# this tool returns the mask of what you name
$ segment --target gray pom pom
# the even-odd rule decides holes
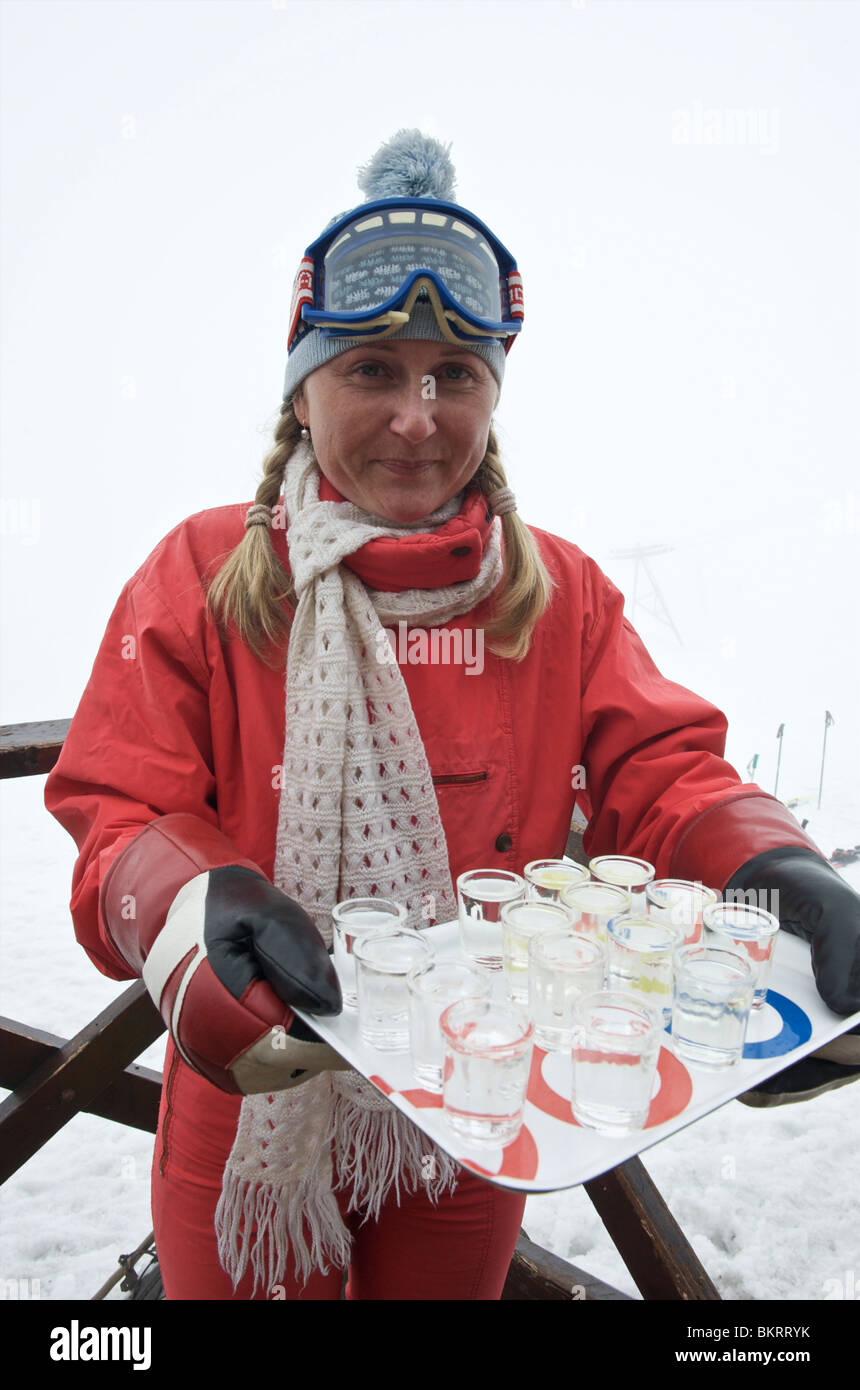
[[[449,157],[449,147],[415,129],[402,129],[382,145],[366,165],[358,170],[358,185],[365,194],[366,201],[392,197],[430,197],[449,201],[453,200],[455,188],[455,172]]]

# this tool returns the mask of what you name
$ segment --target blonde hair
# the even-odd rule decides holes
[[[294,608],[295,595],[291,579],[276,556],[267,526],[251,525],[209,584],[206,596],[207,608],[225,633],[230,622],[259,659],[273,666],[283,665]],[[493,617],[484,630],[491,652],[520,661],[527,654],[535,625],[544,612],[554,584],[543,562],[533,535],[514,511],[502,515],[505,575],[493,602]],[[276,442],[263,463],[263,476],[254,500],[273,509],[278,505],[286,463],[302,434],[291,400],[283,402],[274,438]],[[494,431],[490,428],[485,456],[472,481],[485,495],[508,485]]]

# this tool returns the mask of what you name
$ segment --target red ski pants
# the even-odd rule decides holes
[[[167,1300],[246,1300],[250,1299],[331,1300],[340,1299],[343,1271],[315,1272],[303,1286],[286,1270],[278,1287],[251,1292],[252,1276],[246,1275],[235,1291],[218,1258],[214,1219],[225,1163],[233,1144],[242,1098],[223,1093],[185,1066],[169,1043],[152,1171],[152,1201],[155,1239]],[[522,1221],[525,1195],[497,1187],[461,1169],[455,1191],[432,1203],[424,1188],[389,1199],[377,1219],[362,1224],[362,1213],[345,1214],[350,1194],[339,1194],[341,1209],[354,1241],[345,1297],[350,1299],[403,1300],[498,1300]]]

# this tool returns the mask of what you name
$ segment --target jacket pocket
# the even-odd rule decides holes
[[[444,774],[434,775],[432,779],[434,786],[476,783],[486,781],[489,773],[485,770],[477,772]]]

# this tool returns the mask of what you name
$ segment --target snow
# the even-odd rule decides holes
[[[723,1299],[824,1300],[834,1279],[845,1282],[848,1269],[856,1267],[856,1230],[860,1201],[847,1176],[855,1171],[860,1125],[856,1092],[849,1086],[801,1104],[763,1111],[732,1102],[645,1153],[643,1163]],[[638,1297],[638,1291],[583,1188],[527,1199],[524,1227],[530,1238],[622,1291]]]
[[[0,1189],[0,1280],[38,1281],[41,1299],[90,1299],[116,1267],[118,1256],[136,1248],[152,1226],[149,1201],[149,1174],[154,1136],[92,1116],[79,1113]],[[65,1038],[71,1037],[130,985],[109,980],[96,970],[74,939],[68,906],[75,845],[42,805],[44,776],[0,782],[0,879],[2,883],[2,927],[0,933],[0,1013]],[[163,1037],[137,1058],[139,1064],[161,1072],[164,1052]]]

